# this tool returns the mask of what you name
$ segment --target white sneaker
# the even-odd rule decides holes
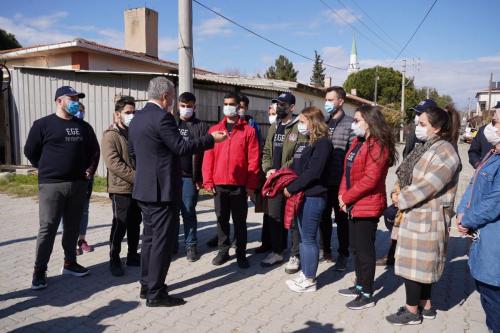
[[[304,276],[302,272],[298,275],[300,276],[294,280],[287,280],[286,282],[289,289],[295,292],[300,293],[313,292],[317,290],[316,282],[315,279],[307,278]]]
[[[298,272],[300,268],[300,259],[296,256],[291,256],[286,266],[285,267],[285,272],[289,274],[294,274]]]
[[[283,260],[283,256],[280,254],[273,252],[272,252],[268,254],[264,260],[262,260],[261,265],[265,267],[269,267],[282,262]]]

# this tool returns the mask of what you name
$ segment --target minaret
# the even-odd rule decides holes
[[[359,64],[357,58],[357,51],[356,42],[354,36],[353,37],[351,52],[350,57],[350,62],[348,68],[348,75],[355,72],[359,71]]]

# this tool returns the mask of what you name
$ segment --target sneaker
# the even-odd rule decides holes
[[[289,260],[285,267],[285,272],[289,274],[294,274],[298,272],[300,268],[300,258],[296,256],[291,256],[289,259]]]
[[[117,259],[111,259],[110,262],[110,270],[112,275],[116,277],[123,276],[124,274],[124,272],[121,261],[118,257]]]
[[[258,247],[254,249],[254,253],[258,254],[263,253],[265,253],[271,250],[269,247],[261,245],[261,246]]]
[[[419,307],[419,311],[422,317],[426,319],[435,319],[437,315],[437,311],[432,307],[429,309],[425,309],[420,306]]]
[[[347,257],[343,255],[339,255],[337,258],[335,265],[333,266],[333,270],[341,272],[346,270],[347,262]]]
[[[194,262],[198,260],[199,258],[197,251],[197,249],[195,245],[191,245],[193,246],[188,246],[186,249],[186,259],[190,262]]]
[[[79,240],[78,243],[78,247],[81,251],[83,253],[93,252],[94,251],[94,247],[90,245],[85,241],[87,240]]]
[[[136,253],[129,253],[127,254],[126,265],[129,266],[136,266],[136,267],[140,266],[140,254]]]
[[[246,269],[250,267],[249,261],[248,260],[245,255],[237,255],[237,263],[239,268]]]
[[[299,272],[296,278],[289,279],[284,282],[289,286],[295,284],[301,284],[306,278],[302,271],[299,271]]]
[[[332,256],[331,252],[326,252],[322,250],[320,250],[319,258],[319,262],[326,262],[330,263],[333,262],[332,257]]]
[[[282,255],[274,252],[272,252],[261,262],[261,266],[266,267],[270,267],[276,264],[278,264],[282,262],[284,258],[283,257]]]
[[[316,280],[314,279],[305,277],[301,271],[297,279],[289,280],[287,280],[286,283],[289,289],[295,292],[300,293],[313,292],[317,290]]]
[[[386,317],[386,320],[390,323],[394,325],[400,326],[405,325],[417,325],[422,323],[422,318],[419,314],[415,314],[409,311],[405,306],[399,308],[397,312],[393,314]]]
[[[80,265],[75,261],[76,262],[65,262],[63,267],[61,271],[61,274],[66,275],[71,275],[81,277],[89,274],[89,270],[86,268]]]
[[[358,297],[361,293],[361,289],[356,287],[357,286],[352,286],[352,287],[345,289],[338,290],[338,293],[343,296],[346,297]]]
[[[212,261],[212,264],[216,266],[218,266],[222,265],[231,259],[227,251],[219,251]]]
[[[218,237],[216,234],[215,236],[208,240],[206,244],[208,247],[213,248],[218,246]]]
[[[47,287],[47,283],[46,270],[35,269],[33,275],[31,290],[38,290],[43,289]]]
[[[346,304],[347,308],[351,309],[352,310],[360,310],[376,306],[372,296],[361,293],[355,299],[351,301]]]

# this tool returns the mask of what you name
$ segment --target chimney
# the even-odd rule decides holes
[[[328,87],[332,86],[332,77],[330,76],[326,76],[324,82],[324,88],[330,88]]]
[[[125,49],[131,51],[142,53],[155,58],[158,58],[158,13],[151,9],[145,7],[139,8],[129,9],[124,12],[125,34]]]
[[[357,96],[355,95],[357,95],[357,91],[354,87],[352,90],[351,88],[351,95]]]

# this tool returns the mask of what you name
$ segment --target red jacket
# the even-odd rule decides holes
[[[370,138],[363,143],[357,154],[351,167],[350,178],[351,187],[347,190],[346,177],[346,168],[347,160],[351,152],[359,141],[359,138],[355,138],[348,151],[344,163],[344,170],[339,191],[339,195],[347,206],[352,206],[351,216],[357,218],[376,217],[380,217],[387,205],[385,182],[389,167],[389,151],[386,147],[381,156],[380,153],[382,146],[377,139]]]
[[[215,185],[233,185],[244,186],[249,189],[255,190],[259,183],[259,145],[255,129],[249,126],[246,121],[240,119],[234,126],[228,138],[224,142],[215,144],[214,148],[209,150],[205,151],[202,168],[203,180],[203,186],[207,189],[213,189]],[[226,126],[227,120],[225,116],[223,120],[209,129],[208,133],[219,131],[227,132]]]
[[[274,197],[279,193],[283,192],[284,188],[294,181],[298,177],[294,171],[288,168],[283,168],[272,174],[266,181],[262,190],[262,195],[265,197]],[[286,229],[290,229],[296,216],[297,216],[304,200],[304,193],[301,191],[294,194],[289,198],[286,198],[286,202],[284,216],[284,225]]]

